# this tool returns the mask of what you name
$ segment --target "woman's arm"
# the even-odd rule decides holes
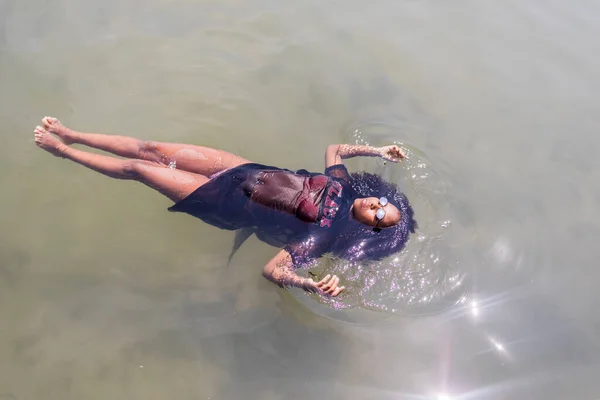
[[[393,162],[399,162],[405,155],[399,146],[395,145],[380,147],[373,147],[365,145],[334,144],[336,145],[328,145],[325,156],[326,167],[329,167],[333,165],[342,164],[342,160],[346,158],[351,158],[357,156],[377,156]]]
[[[333,276],[327,275],[321,281],[316,282],[309,278],[304,278],[297,275],[293,269],[293,262],[289,253],[285,250],[281,250],[278,254],[269,261],[264,268],[263,272],[263,276],[272,282],[282,287],[289,286],[299,287],[306,291],[329,295],[336,296],[345,288],[342,286],[338,286],[339,282],[339,278],[333,274]]]

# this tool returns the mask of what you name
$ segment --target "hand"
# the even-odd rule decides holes
[[[389,145],[391,146],[386,146],[379,148],[380,154],[383,159],[393,162],[398,162],[406,157],[403,151],[399,146],[395,145]]]
[[[330,295],[334,298],[336,296],[346,288],[343,286],[338,286],[340,279],[334,275],[332,276],[328,274],[322,280],[318,282],[314,282],[312,279],[308,278],[307,283],[304,287],[305,290],[314,292],[318,293],[322,295]]]

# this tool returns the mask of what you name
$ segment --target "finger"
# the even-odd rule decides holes
[[[329,274],[327,274],[322,280],[317,283],[316,284],[317,287],[321,287],[322,286],[328,281],[331,275]]]
[[[335,276],[332,280],[331,284],[329,288],[326,292],[327,294],[331,294],[332,293],[337,289],[339,281],[339,278]]]
[[[340,293],[346,288],[343,286],[341,286],[337,288],[331,295],[332,297],[336,297]]]
[[[331,297],[338,295],[335,293],[339,293],[341,291],[339,286],[336,283],[335,287],[332,287],[328,292],[324,293],[324,294],[328,296],[333,296]]]
[[[334,285],[334,287],[332,287],[332,292],[336,290],[339,286],[340,280],[340,278],[336,276],[336,281]]]
[[[333,275],[327,284],[322,288],[324,292],[329,292],[333,288],[336,286],[336,282],[339,281],[339,280],[337,276]]]
[[[394,159],[395,162],[399,162],[401,159],[405,158],[405,156],[404,152],[400,149],[396,152]]]
[[[328,292],[335,283],[337,278],[334,274],[331,279],[322,287],[323,291]]]

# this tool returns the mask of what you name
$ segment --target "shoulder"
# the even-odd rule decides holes
[[[349,184],[352,179],[347,169],[344,164],[336,164],[331,166],[330,166],[325,169],[324,174],[332,178],[334,178],[341,182]]]
[[[349,172],[344,164],[335,164],[326,168],[324,172],[325,175],[334,176],[338,174],[342,174],[346,176],[349,176]]]

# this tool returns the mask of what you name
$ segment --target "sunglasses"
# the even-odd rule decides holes
[[[376,228],[378,228],[378,226],[381,221],[385,217],[386,213],[385,209],[382,207],[385,207],[388,203],[388,201],[386,197],[382,197],[378,200],[382,208],[378,209],[375,215],[376,220],[377,218],[377,223],[375,227]]]

